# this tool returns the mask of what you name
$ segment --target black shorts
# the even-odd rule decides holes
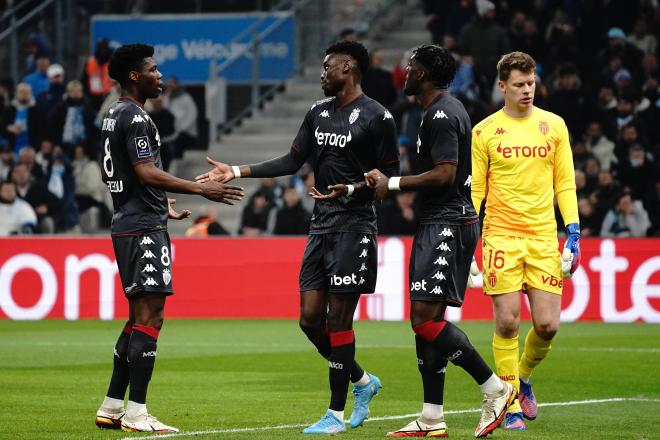
[[[120,276],[125,295],[127,299],[141,293],[157,293],[165,295],[173,294],[171,263],[172,255],[169,235],[166,229],[154,231],[126,234],[111,235]]]
[[[375,289],[377,276],[377,243],[375,235],[355,232],[337,232],[339,233],[316,234],[309,234],[307,242],[299,277],[299,284],[300,292],[325,289],[333,293],[373,293]]]
[[[476,248],[479,232],[479,223],[465,225],[421,224],[415,235],[411,254],[409,271],[410,287],[410,300],[443,302],[450,306],[460,307],[463,303],[472,257]]]

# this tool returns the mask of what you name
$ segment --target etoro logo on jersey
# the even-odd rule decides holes
[[[326,132],[319,132],[319,126],[315,130],[315,137],[318,145],[321,146],[328,145],[333,146],[337,146],[343,149],[352,139],[352,135],[349,129],[348,135],[342,135],[334,133]]]
[[[522,146],[502,147],[500,142],[495,150],[503,155],[501,156],[506,159],[512,158],[530,158],[528,157],[535,158],[537,157],[542,158],[546,158],[551,150],[550,144],[546,142],[546,146]]]

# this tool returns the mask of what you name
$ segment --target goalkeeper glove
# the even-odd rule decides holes
[[[561,257],[561,263],[562,273],[564,278],[570,278],[577,269],[580,262],[580,227],[578,223],[571,223],[566,226],[568,236]]]
[[[480,272],[475,259],[473,255],[468,278],[467,287],[470,288],[474,287],[475,282],[474,278],[478,276]]]

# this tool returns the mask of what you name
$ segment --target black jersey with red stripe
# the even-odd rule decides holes
[[[471,121],[462,103],[447,93],[442,93],[425,109],[418,133],[417,146],[418,161],[422,172],[426,172],[441,164],[453,164],[457,167],[455,179],[450,188],[432,188],[419,191],[417,200],[420,207],[420,223],[462,224],[474,222],[478,218],[471,200]]]
[[[314,163],[315,187],[323,193],[328,192],[327,187],[333,184],[349,184],[364,181],[364,173],[377,168],[388,176],[399,175],[399,159],[396,126],[391,114],[379,103],[363,94],[354,100],[342,106],[338,106],[334,98],[319,101],[309,110],[291,147],[291,154]],[[338,232],[376,233],[376,216],[372,190],[357,191],[351,196],[328,200],[316,200],[309,234],[318,234]]]

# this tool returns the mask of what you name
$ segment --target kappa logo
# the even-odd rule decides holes
[[[464,186],[470,187],[471,189],[472,177],[470,174],[464,183]]]
[[[448,264],[447,259],[441,256],[436,259],[433,264],[441,266],[448,266]]]
[[[363,285],[365,283],[365,279],[361,276],[359,281],[358,284],[359,285]]]
[[[367,257],[368,253],[367,249],[363,249],[360,255],[359,254],[359,258],[363,258]]]
[[[145,118],[144,118],[140,115],[134,115],[133,119],[131,123],[131,124],[138,123],[144,123],[146,122]]]
[[[495,132],[495,135],[501,135],[507,133],[507,131],[505,129],[501,128],[497,128]]]
[[[143,245],[149,245],[154,244],[154,241],[148,236],[144,236],[140,243],[138,244]]]
[[[155,258],[155,256],[151,250],[147,249],[141,257],[141,259],[148,258]]]
[[[433,294],[440,295],[444,293],[440,287],[440,286],[436,286],[429,292]]]
[[[435,248],[438,250],[447,251],[445,252],[451,251],[451,250],[448,245],[444,242],[437,247]]]
[[[320,146],[328,145],[333,146],[337,146],[343,149],[352,139],[351,133],[349,129],[348,135],[339,135],[335,133],[325,132],[319,132],[319,126],[315,130],[315,135],[317,143]]]
[[[362,263],[361,268],[360,266],[359,272],[366,271],[367,269],[366,264],[364,263]]]
[[[445,374],[446,372],[446,367],[443,367],[442,369],[436,372],[436,374]]]
[[[390,112],[386,110],[384,113],[383,118],[383,120],[389,119],[393,119],[393,117]]]
[[[144,284],[150,286],[156,286],[160,285],[151,277],[148,277]]]
[[[443,110],[437,110],[433,117],[433,120],[438,119],[443,119],[441,118],[448,119],[448,117],[444,112]]]
[[[420,152],[421,142],[421,140],[418,134],[416,145],[417,147],[417,154],[421,153]]]
[[[354,108],[351,113],[349,117],[349,123],[352,124],[357,120],[360,114],[360,108]]]
[[[326,110],[322,111],[319,115],[319,117],[328,118],[330,117],[330,115],[328,111],[329,110]]]
[[[144,272],[151,273],[157,271],[157,270],[153,265],[149,263],[145,267],[142,271],[144,274]]]
[[[481,132],[481,130],[476,130],[475,132],[476,136],[480,136]]]
[[[443,229],[439,235],[439,236],[450,237],[454,237],[453,232],[448,228],[443,228]]]
[[[446,280],[446,278],[442,272],[438,271],[431,277],[438,280]]]
[[[168,285],[170,283],[171,279],[171,273],[169,269],[164,269],[162,275],[164,285]]]
[[[114,356],[118,358],[120,358],[120,357],[116,348],[114,350]]]
[[[362,236],[364,237],[360,240],[360,244],[368,244],[370,242],[367,236]]]

